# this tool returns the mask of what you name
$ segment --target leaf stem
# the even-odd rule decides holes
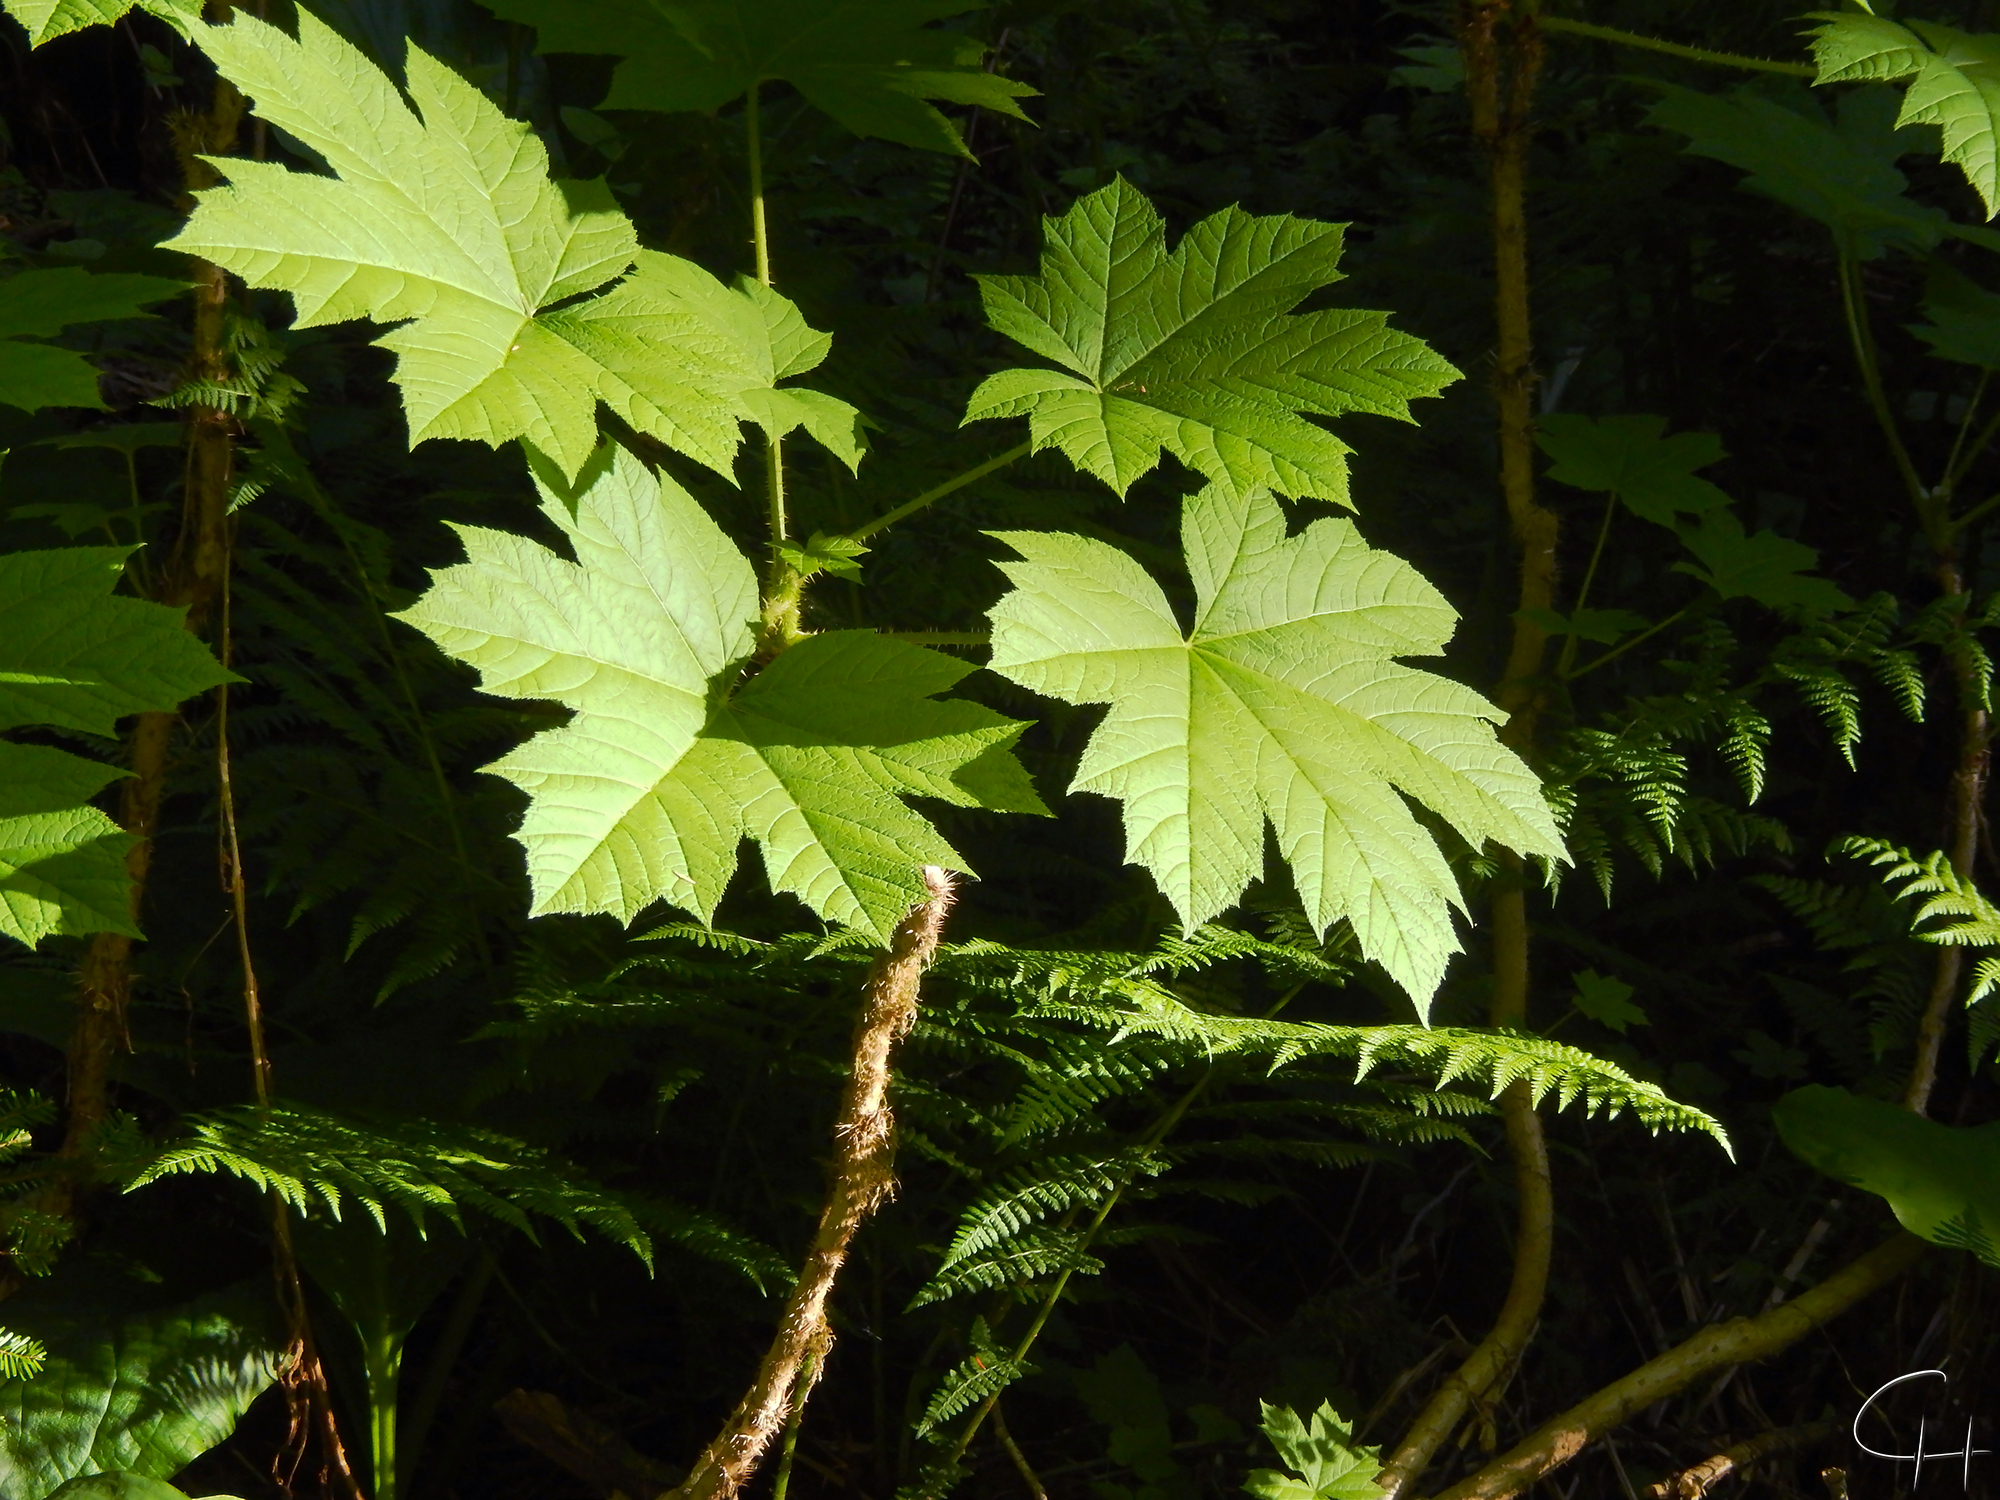
[[[861,540],[876,533],[960,489],[1029,455],[1034,449],[1031,441],[1022,443],[927,491],[853,530],[849,534],[854,540]]]
[[[757,280],[767,288],[772,285],[764,192],[762,156],[760,82],[752,81],[748,89],[745,108],[753,240]]]
[[[1808,78],[1817,77],[1817,69],[1810,64],[1791,63],[1676,43],[1615,28],[1544,14],[1537,17],[1541,30],[1549,33],[1568,34],[1622,46],[1651,51],[1705,64]]]
[[[1668,616],[1626,641],[1606,651],[1581,667],[1566,675],[1565,681],[1573,681],[1618,657],[1679,620],[1694,607],[1690,604]]]
[[[1584,608],[1600,563],[1618,501],[1616,492],[1608,495],[1603,516],[1588,565],[1572,608],[1572,627]],[[1567,679],[1576,655],[1579,639],[1573,627],[1566,639],[1558,661],[1556,674],[1559,679]]]
[[[1937,546],[1939,517],[1935,498],[1922,482],[1890,410],[1881,375],[1879,357],[1862,294],[1858,261],[1850,254],[1842,253],[1838,260],[1839,285],[1846,323],[1869,405],[1888,443],[1893,461],[1923,525],[1928,539]]]
[[[915,644],[976,646],[991,645],[991,633],[983,631],[882,631],[878,634],[885,638]]]
[[[1960,461],[1974,420],[1992,377],[1992,371],[1983,369],[1959,427],[1944,469],[1944,476],[1938,487],[1948,498],[1961,474]],[[1973,449],[1973,459],[1967,459],[1967,467],[1974,460],[1992,435],[1993,425],[1990,421],[1983,431],[1980,444]]]

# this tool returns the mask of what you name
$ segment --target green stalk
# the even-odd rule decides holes
[[[1586,572],[1572,607],[1572,623],[1584,608],[1600,563],[1618,501],[1616,493],[1608,495],[1604,513]],[[1579,637],[1572,631],[1566,638],[1558,663],[1556,674],[1559,679],[1567,679],[1576,655]]]
[[[1810,79],[1817,77],[1817,69],[1810,65],[1785,62],[1681,44],[1605,26],[1543,14],[1536,19],[1543,32],[1572,35],[1654,52],[1711,65],[1782,74]]]
[[[1687,614],[1691,606],[1686,606],[1661,620],[1641,633],[1606,651],[1568,675],[1566,680],[1573,681],[1620,656],[1671,625]]]
[[[766,433],[767,520],[772,548],[762,606],[760,655],[768,659],[803,637],[800,618],[805,580],[778,550],[788,536],[788,527],[781,439],[775,433]],[[752,81],[746,94],[745,115],[755,277],[767,289],[773,285],[765,200],[762,152],[760,83]]]
[[[1925,529],[1927,539],[1938,546],[1936,505],[1932,494],[1922,482],[1892,414],[1881,377],[1879,355],[1862,297],[1858,261],[1850,254],[1843,252],[1838,259],[1839,284],[1844,315],[1869,405],[1883,433],[1898,472]]]
[[[853,530],[849,534],[854,540],[862,540],[968,485],[1029,455],[1033,449],[1033,442],[1025,442],[945,482]]]
[[[798,1437],[806,1403],[806,1397],[817,1377],[819,1357],[816,1352],[809,1357],[800,1375],[799,1386],[787,1417],[779,1465],[774,1479],[771,1500],[786,1500],[795,1458]]]
[[[373,1500],[397,1500],[396,1437],[399,1381],[403,1341],[387,1328],[378,1328],[363,1335],[364,1364],[372,1450]]]

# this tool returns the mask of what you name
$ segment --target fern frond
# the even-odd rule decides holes
[[[1835,847],[1842,853],[1865,860],[1882,872],[1878,878],[1899,902],[1927,896],[1911,919],[1911,935],[1923,941],[1953,946],[2000,947],[2000,910],[1986,899],[1971,879],[1958,873],[1942,850],[1921,857],[1885,840],[1858,836],[1841,840]],[[1943,926],[1924,926],[1942,920]]]
[[[1141,1148],[1125,1148],[1098,1155],[1073,1155],[1048,1158],[1005,1175],[968,1206],[940,1267],[941,1273],[1010,1240],[1038,1222],[1074,1209],[1096,1207],[1138,1175],[1152,1175],[1164,1169],[1166,1162],[1155,1153]]]
[[[1037,1225],[1009,1238],[1004,1243],[940,1270],[909,1302],[908,1309],[945,1301],[968,1293],[1020,1287],[1065,1273],[1095,1276],[1103,1270],[1103,1263],[1086,1251],[1081,1234]]]
[[[25,1381],[33,1378],[45,1368],[48,1356],[45,1346],[39,1340],[5,1329],[0,1329],[0,1379]]]
[[[928,1437],[937,1427],[1000,1392],[1023,1375],[1031,1373],[1032,1367],[999,1350],[993,1343],[984,1318],[974,1318],[971,1333],[972,1352],[945,1376],[927,1404],[914,1432],[918,1437]]]
[[[464,1211],[479,1212],[535,1238],[534,1219],[551,1219],[579,1236],[586,1224],[651,1263],[652,1245],[629,1204],[547,1152],[485,1129],[417,1120],[367,1125],[290,1103],[261,1110],[242,1106],[188,1119],[190,1138],[125,1166],[126,1192],[176,1174],[233,1175],[303,1211],[318,1200],[338,1219],[345,1199],[359,1204],[381,1225],[389,1208],[400,1209],[423,1231],[426,1215],[434,1211],[462,1230]]]

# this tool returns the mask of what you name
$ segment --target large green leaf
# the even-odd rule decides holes
[[[980,67],[983,45],[966,33],[935,29],[926,23],[984,6],[984,0],[631,0],[484,0],[499,16],[536,27],[538,51],[614,54],[622,58],[603,108],[709,112],[745,94],[752,85],[783,81],[856,135],[892,140],[912,147],[970,155],[955,127],[925,100],[974,105],[1026,120],[1015,100],[1037,91]]]
[[[1969,1250],[1990,1264],[2000,1265],[2000,1121],[1972,1127],[1947,1127],[1884,1101],[1852,1095],[1842,1089],[1813,1085],[1789,1092],[1773,1109],[1773,1119],[1787,1147],[1815,1170],[1885,1199],[1901,1224],[1912,1233],[1938,1244]]]
[[[851,463],[857,455],[853,409],[817,393],[772,391],[774,380],[815,366],[827,347],[781,296],[760,287],[726,288],[691,263],[638,249],[632,228],[602,185],[550,179],[546,153],[527,125],[509,120],[477,89],[412,44],[406,63],[412,111],[386,75],[309,11],[300,11],[298,39],[240,12],[230,26],[205,28],[201,44],[264,117],[325,157],[334,177],[241,159],[217,161],[230,183],[207,192],[173,247],[214,260],[254,285],[291,291],[300,328],[360,318],[403,323],[378,341],[395,353],[411,441],[450,436],[496,444],[522,437],[574,474],[596,443],[595,405],[601,400],[632,425],[728,476],[745,419],[783,431],[804,423]],[[627,272],[608,294],[575,302]]]
[[[1300,302],[1338,277],[1343,227],[1284,215],[1259,218],[1232,207],[1199,222],[1169,254],[1162,220],[1142,193],[1121,178],[1045,222],[1041,277],[979,277],[989,324],[1065,370],[1014,368],[990,377],[973,393],[965,421],[1026,415],[1035,448],[1054,447],[1121,493],[1157,463],[1163,449],[1212,480],[1347,503],[1347,444],[1301,416],[1369,412],[1409,420],[1408,401],[1437,393],[1459,373],[1420,341],[1387,328],[1386,314],[1348,309],[1293,314]]]
[[[111,594],[129,548],[66,548],[0,555],[0,731],[33,724],[109,737],[122,716],[148,710],[169,711],[185,699],[232,678],[181,624],[181,611]],[[0,933],[32,946],[50,935],[110,931],[137,935],[129,910],[124,856],[131,840],[89,800],[121,772],[115,768],[56,748],[0,741]]]
[[[185,38],[202,19],[202,0],[4,0],[4,10],[26,29],[31,46],[39,46],[58,37],[99,24],[112,25],[134,8],[164,20]]]
[[[1363,946],[1425,1009],[1458,942],[1450,915],[1459,893],[1442,851],[1403,798],[1429,809],[1477,848],[1489,838],[1522,852],[1560,860],[1564,850],[1533,773],[1494,737],[1500,712],[1466,687],[1396,663],[1396,655],[1440,652],[1457,618],[1443,597],[1404,562],[1368,547],[1351,523],[1322,518],[1294,537],[1268,492],[1241,497],[1218,483],[1186,501],[1181,535],[1198,596],[1192,632],[1184,632],[1163,590],[1131,557],[1101,542],[1068,535],[997,533],[1027,561],[1000,565],[1017,587],[993,609],[993,670],[1065,702],[1112,705],[1085,751],[1072,787],[1123,800],[1128,857],[1151,870],[1190,931],[1234,901],[1262,870],[1268,816],[1316,931],[1347,918]]]
[[[81,1475],[117,1471],[163,1480],[230,1435],[239,1417],[272,1380],[278,1344],[270,1327],[269,1293],[261,1284],[215,1293],[187,1304],[133,1311],[117,1309],[115,1298],[99,1295],[63,1300],[56,1287],[32,1289],[8,1303],[8,1324],[43,1341],[51,1356],[44,1372],[30,1381],[0,1381],[0,1494],[32,1500]]]
[[[461,527],[469,562],[433,573],[433,587],[402,617],[481,672],[484,689],[500,696],[553,699],[577,711],[568,726],[542,733],[489,768],[531,793],[519,838],[527,851],[536,913],[611,911],[627,921],[658,899],[709,918],[736,868],[742,838],[758,841],[773,888],[796,894],[821,916],[883,937],[924,892],[921,865],[971,866],[901,799],[914,795],[1002,810],[1044,811],[1008,747],[1025,726],[968,701],[933,701],[972,669],[939,653],[854,630],[809,637],[739,684],[759,605],[752,567],[685,491],[621,451],[605,450],[571,499],[544,485],[545,509],[568,538],[575,561],[511,534]]]
[[[2000,210],[2000,36],[1970,34],[1931,22],[1913,19],[1905,25],[1874,14],[1819,12],[1812,17],[1822,23],[1812,31],[1812,51],[1819,71],[1814,83],[1909,80],[1896,125],[1934,124],[1941,128],[1943,159],[1958,165],[1983,201],[1990,217]]]
[[[98,371],[81,352],[22,340],[50,336],[76,324],[144,316],[146,306],[185,291],[185,284],[162,277],[119,273],[92,274],[75,267],[20,272],[0,280],[0,402],[30,412],[53,406],[105,409],[98,387]]]
[[[49,1495],[45,1500],[187,1500],[183,1493],[163,1481],[120,1471],[82,1476],[67,1482]],[[210,1496],[203,1500],[234,1500],[234,1497]]]
[[[1263,1429],[1291,1473],[1268,1470],[1252,1471],[1244,1488],[1260,1500],[1380,1500],[1387,1492],[1375,1480],[1382,1467],[1379,1448],[1355,1445],[1353,1424],[1341,1418],[1330,1403],[1325,1401],[1309,1420],[1301,1419],[1293,1408],[1262,1403]]]
[[[2000,294],[1985,289],[1964,275],[1940,263],[1932,266],[1922,307],[1929,323],[1913,326],[1910,331],[1929,344],[1936,357],[1968,364],[1990,371],[2000,370]]]
[[[1748,88],[1721,95],[1703,94],[1673,85],[1655,84],[1662,97],[1648,112],[1649,123],[1689,136],[1688,152],[1726,162],[1751,174],[1743,184],[1825,224],[1844,253],[1859,259],[1876,259],[1892,248],[1923,252],[1948,234],[1996,249],[2000,240],[1992,231],[1954,223],[1940,210],[1911,200],[1896,159],[1924,145],[1917,132],[1898,128],[1893,97],[1865,89],[1840,98],[1836,121],[1829,121],[1817,100],[1800,88],[1774,94]]]

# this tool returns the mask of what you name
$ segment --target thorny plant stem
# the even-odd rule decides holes
[[[1724,1450],[1651,1486],[1646,1492],[1647,1500],[1698,1500],[1721,1480],[1775,1454],[1811,1447],[1826,1440],[1838,1430],[1839,1424],[1829,1420],[1770,1430]]]
[[[788,536],[782,440],[776,432],[765,432],[765,466],[770,554],[761,609],[759,656],[766,661],[804,637],[801,616],[805,580],[779,549]],[[759,284],[769,289],[773,284],[766,212],[762,145],[760,84],[751,82],[745,99],[745,122],[755,274]]]
[[[1540,17],[1540,27],[1545,32],[1571,35],[1654,52],[1712,65],[1810,78],[1817,77],[1817,69],[1809,64],[1792,63],[1676,43],[1615,28],[1554,16]]]
[[[1797,1298],[1757,1315],[1713,1326],[1606,1387],[1540,1427],[1518,1445],[1465,1480],[1440,1493],[1435,1500],[1500,1500],[1523,1493],[1541,1476],[1569,1461],[1596,1439],[1655,1402],[1671,1396],[1707,1373],[1779,1352],[1913,1266],[1931,1247],[1914,1236],[1902,1231]]]
[[[856,1230],[894,1188],[893,1119],[888,1099],[893,1048],[916,1020],[922,974],[936,948],[954,894],[951,875],[935,866],[922,872],[930,895],[908,912],[868,976],[855,1037],[851,1072],[835,1128],[829,1189],[814,1238],[774,1338],[747,1393],[675,1494],[676,1500],[731,1500],[749,1479],[768,1445],[807,1396],[801,1372],[822,1367],[832,1340],[824,1309]]]
[[[1029,455],[1033,447],[1032,442],[1025,442],[927,491],[853,530],[849,534],[854,540],[862,540],[970,484]]]
[[[1501,487],[1519,557],[1519,594],[1510,647],[1497,697],[1509,716],[1501,738],[1519,753],[1530,753],[1547,689],[1542,673],[1548,635],[1528,614],[1553,607],[1557,577],[1558,518],[1535,497],[1532,352],[1525,202],[1525,161],[1531,134],[1530,113],[1544,53],[1536,15],[1509,0],[1463,0],[1459,30],[1474,132],[1488,167],[1495,266],[1496,372]],[[1376,1481],[1392,1499],[1405,1495],[1470,1409],[1490,1406],[1510,1378],[1533,1333],[1544,1298],[1553,1239],[1553,1193],[1541,1123],[1527,1086],[1516,1081],[1501,1093],[1500,1104],[1515,1175],[1516,1209],[1513,1266],[1508,1290],[1491,1330],[1423,1406]],[[1492,987],[1489,1020],[1495,1026],[1524,1026],[1531,980],[1525,862],[1508,853],[1491,904]]]

